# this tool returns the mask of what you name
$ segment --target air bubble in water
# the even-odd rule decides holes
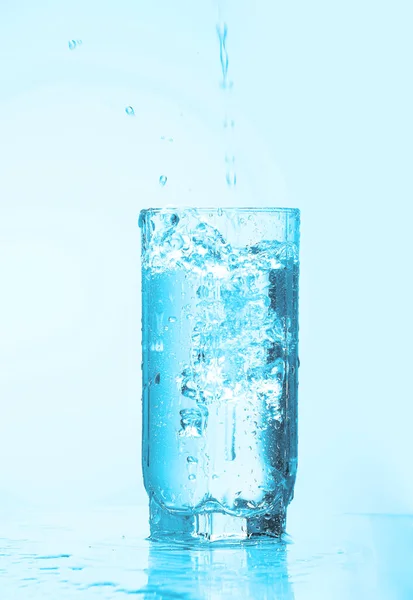
[[[165,242],[165,246],[167,250],[181,250],[182,247],[183,249],[184,241],[182,237],[182,236],[178,234],[174,234],[170,239]]]
[[[160,176],[159,181],[160,184],[163,188],[166,185],[167,181],[167,177],[165,175],[161,175],[163,176]]]
[[[179,219],[178,215],[174,214],[172,215],[171,216],[171,223],[174,227],[175,226],[179,223]]]
[[[161,380],[160,373],[157,373],[154,379],[155,384],[160,384],[160,378]]]
[[[188,456],[187,458],[187,462],[190,463],[198,463],[198,459],[197,458],[192,456]]]
[[[126,114],[129,116],[134,116],[135,114],[134,110],[132,106],[127,106],[125,109]]]
[[[171,323],[175,323],[177,320],[178,319],[174,316],[170,316],[168,319],[169,322]]]
[[[197,290],[197,292],[196,293],[199,298],[207,298],[209,295],[209,290],[207,286],[201,285]]]
[[[180,412],[181,421],[180,419],[181,429],[178,434],[182,437],[201,437],[203,433],[206,426],[207,416],[207,410],[203,408],[193,408],[189,409],[182,409]]]
[[[190,474],[188,477],[189,480],[192,481],[196,479],[196,475],[194,474]]]

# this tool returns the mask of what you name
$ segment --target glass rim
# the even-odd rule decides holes
[[[141,209],[140,213],[158,213],[164,211],[169,211],[180,212],[189,210],[193,210],[199,212],[212,212],[217,213],[219,210],[224,211],[251,212],[258,212],[263,213],[267,212],[272,213],[286,213],[300,215],[300,209],[287,207],[241,207],[233,206],[211,207],[203,207],[189,206],[173,207],[167,206],[169,207],[158,207]]]

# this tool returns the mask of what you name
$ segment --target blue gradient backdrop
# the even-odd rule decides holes
[[[411,262],[413,100],[411,77],[413,5],[406,0],[350,0],[283,3],[262,0],[228,1],[222,12],[228,24],[229,73],[233,83],[238,183],[236,192],[226,190],[218,39],[215,30],[218,8],[210,1],[169,0],[98,2],[94,0],[2,0],[0,12],[0,507],[31,504],[41,506],[129,504],[146,502],[140,468],[140,274],[138,214],[142,207],[168,204],[297,206],[302,210],[301,353],[299,475],[291,517],[318,507],[330,511],[407,513],[413,511],[411,359],[412,319]],[[84,41],[74,52],[67,47],[71,38]],[[163,173],[169,180],[163,189],[157,181]],[[134,106],[135,117],[125,115],[127,105]]]

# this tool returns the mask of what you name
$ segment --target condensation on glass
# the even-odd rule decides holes
[[[142,253],[143,477],[150,504],[151,539],[188,540],[246,539],[255,536],[279,536],[285,529],[287,505],[292,501],[297,465],[298,310],[299,249],[299,210],[278,208],[144,209],[140,215]]]

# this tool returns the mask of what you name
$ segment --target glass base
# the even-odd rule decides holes
[[[285,531],[286,516],[284,508],[275,513],[248,517],[242,516],[233,516],[218,512],[208,512],[190,515],[181,515],[172,512],[160,506],[152,499],[150,503],[150,539],[156,541],[167,541],[177,543],[202,542],[239,542],[258,539],[279,538]]]

